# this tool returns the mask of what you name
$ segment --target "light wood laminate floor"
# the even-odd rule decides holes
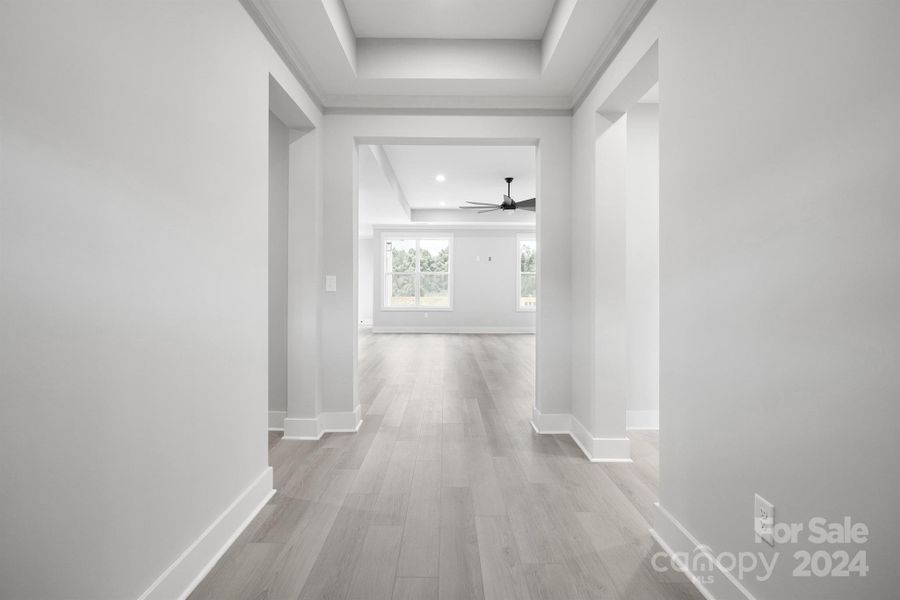
[[[270,462],[274,466],[276,494],[189,598],[206,599],[507,599],[700,600],[702,596],[681,576],[654,573],[649,558],[659,550],[648,534],[657,485],[656,434],[632,431],[634,464],[591,464],[568,436],[537,435],[529,425],[534,394],[534,336],[519,335],[472,335],[360,334],[360,395],[365,423],[357,434],[326,434],[320,441],[288,441],[270,433]]]

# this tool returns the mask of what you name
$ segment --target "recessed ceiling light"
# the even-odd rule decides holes
[[[435,178],[436,181],[439,182],[444,182],[447,180],[446,179],[445,175],[441,174],[437,174]]]
[[[446,206],[446,202],[444,201],[440,201],[439,204],[441,206]]]

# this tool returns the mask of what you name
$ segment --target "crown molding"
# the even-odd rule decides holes
[[[575,87],[572,96],[571,108],[573,112],[577,111],[616,57],[653,6],[657,0],[632,0],[616,24],[611,34],[595,56]]]
[[[571,116],[581,105],[657,0],[632,0],[618,21],[604,44],[596,54],[569,96],[399,96],[377,95],[327,95],[313,74],[312,70],[285,33],[263,0],[238,0],[321,112],[327,115],[408,115],[461,116]]]
[[[238,0],[272,47],[307,93],[320,112],[324,113],[326,108],[323,99],[324,95],[310,68],[302,58],[299,52],[287,38],[277,21],[263,3],[256,0]]]
[[[557,110],[566,111],[571,109],[570,97],[564,95],[554,96],[467,95],[385,95],[365,94],[337,95],[327,95],[324,100],[328,110],[349,109],[398,109],[421,110],[530,110]]]
[[[398,107],[392,108],[359,106],[361,107],[325,107],[324,115],[381,115],[404,116],[545,116],[560,116],[571,117],[573,113],[572,109],[510,108],[409,108]]]

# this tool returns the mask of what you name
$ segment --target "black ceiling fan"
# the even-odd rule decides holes
[[[468,206],[460,206],[461,209],[477,209],[479,213],[491,212],[499,210],[513,210],[520,209],[535,212],[536,208],[536,198],[519,201],[514,201],[511,197],[511,187],[512,177],[505,177],[508,188],[507,193],[503,197],[503,202],[500,204],[496,204],[467,201]]]

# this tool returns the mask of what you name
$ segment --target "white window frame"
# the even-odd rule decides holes
[[[522,242],[530,241],[536,243],[536,235],[533,233],[518,233],[516,236],[515,266],[516,286],[516,291],[515,304],[517,312],[536,312],[537,297],[533,307],[522,306],[520,301],[522,289],[521,290],[522,276],[525,272],[521,271],[521,252]],[[537,263],[534,274],[536,288],[537,286]]]
[[[446,312],[454,310],[454,241],[453,234],[449,232],[424,232],[405,231],[401,232],[381,232],[379,252],[380,254],[379,267],[381,286],[381,310],[395,312]],[[416,242],[416,269],[415,273],[416,306],[389,306],[388,301],[388,289],[386,283],[386,277],[389,273],[385,268],[385,243],[392,239],[402,239]],[[425,306],[419,306],[420,296],[420,289],[419,278],[422,274],[419,269],[420,268],[419,243],[424,240],[448,240],[449,244],[448,257],[448,296],[449,306],[445,307]]]

